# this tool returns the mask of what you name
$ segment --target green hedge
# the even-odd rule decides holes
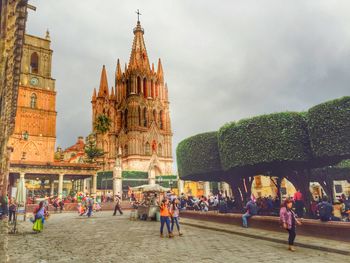
[[[322,161],[324,165],[332,164],[346,158],[350,157],[350,97],[342,97],[344,98],[337,99],[320,104],[313,107],[308,111],[308,127],[310,136],[311,146],[315,159]]]
[[[223,126],[219,131],[218,140],[222,166],[225,171],[240,168],[256,168],[256,171],[262,172],[271,168],[281,168],[294,167],[305,164],[310,158],[310,147],[308,138],[306,121],[303,114],[292,112],[279,113],[264,115],[242,120],[236,123],[231,123]]]
[[[190,180],[204,180],[208,181],[211,177],[211,181],[220,181],[219,177],[221,176],[222,171],[220,162],[220,158],[218,148],[217,136],[217,132],[209,132],[190,137],[180,142],[176,150],[178,170],[180,178]]]

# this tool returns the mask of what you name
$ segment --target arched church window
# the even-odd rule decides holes
[[[147,80],[145,77],[143,80],[143,89],[144,97],[147,98],[148,96],[148,92],[147,87],[148,89],[147,84]]]
[[[150,155],[151,153],[150,148],[150,144],[147,142],[145,145],[145,155]]]
[[[164,112],[162,111],[160,111],[159,118],[159,125],[160,129],[163,129],[164,127]]]
[[[148,126],[147,109],[145,108],[144,107],[143,114],[143,122],[144,120],[143,126],[146,127]]]
[[[158,149],[158,156],[162,156],[163,152],[162,154],[162,146],[159,142]]]
[[[155,95],[157,99],[159,96],[159,87],[158,83],[156,83],[155,88]]]
[[[33,73],[38,74],[39,61],[38,54],[35,52],[31,54],[30,63],[30,73]]]
[[[142,115],[141,108],[139,105],[138,110],[138,116],[139,126],[143,125],[142,124]]]
[[[156,124],[157,120],[157,113],[155,109],[153,111],[153,120]]]
[[[30,103],[30,108],[34,108],[33,109],[37,107],[37,96],[34,92],[31,96]]]
[[[137,80],[137,88],[138,94],[141,94],[141,79],[138,75]]]
[[[124,127],[127,128],[128,126],[128,111],[126,108],[124,115]]]
[[[152,79],[151,82],[151,97],[154,98],[155,98],[155,92],[154,83]]]

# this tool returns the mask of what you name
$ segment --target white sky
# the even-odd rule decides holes
[[[137,21],[136,10],[141,9],[141,23],[145,30],[145,40],[150,62],[156,62],[160,56],[169,90],[172,124],[174,135],[173,144],[174,152],[179,141],[197,133],[215,130],[227,122],[260,114],[283,111],[303,111],[320,102],[350,94],[350,1],[312,0],[294,0],[276,1],[223,0],[219,1],[199,0],[118,1],[114,0],[29,0],[37,8],[37,12],[29,11],[27,33],[45,37],[46,28],[50,30],[53,53],[53,76],[56,80],[57,98],[57,144],[66,147],[73,144],[79,135],[86,136],[91,130],[91,97],[94,87],[98,87],[101,68],[104,63],[107,69],[109,86],[114,85],[114,74],[117,58],[123,63],[128,62],[133,38],[132,30]]]

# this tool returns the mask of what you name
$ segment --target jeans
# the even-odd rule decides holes
[[[90,217],[91,216],[93,207],[91,205],[90,207],[89,205],[88,210],[87,216]]]
[[[180,233],[179,217],[172,217],[171,224],[171,232],[173,232],[174,227],[174,223],[176,224],[177,228],[177,229]]]
[[[170,220],[168,216],[161,216],[160,219],[161,225],[160,229],[160,233],[163,234],[164,223],[165,225],[166,223],[166,226],[169,234],[170,233],[172,232],[170,228]]]
[[[296,210],[296,214],[297,214],[299,218],[302,218],[304,213],[304,206],[303,201],[299,200],[296,200],[295,205]]]
[[[9,211],[9,220],[10,222],[15,221],[16,221],[16,211],[10,210]]]
[[[243,225],[244,227],[248,227],[248,223],[247,219],[251,217],[252,215],[251,216],[248,212],[242,215]]]
[[[294,245],[294,241],[296,236],[296,231],[295,226],[290,229],[287,229],[288,233],[289,233],[288,244],[290,245]]]

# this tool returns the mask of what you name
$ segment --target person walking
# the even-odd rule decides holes
[[[37,233],[39,233],[43,230],[43,226],[45,218],[46,211],[45,210],[44,202],[42,200],[39,204],[39,206],[34,210],[34,214],[33,227],[32,229]]]
[[[174,236],[171,230],[170,226],[170,222],[169,203],[168,199],[163,199],[160,206],[160,220],[161,224],[160,229],[160,237],[162,238],[164,237],[163,233],[164,225],[166,224],[167,229],[168,233],[168,237],[171,238]]]
[[[301,225],[301,222],[297,219],[295,214],[292,209],[293,205],[293,203],[292,199],[288,198],[287,198],[284,203],[280,210],[280,221],[283,227],[283,228],[287,230],[289,234],[288,241],[288,250],[292,251],[293,253],[295,250],[294,246],[294,242],[296,235],[296,224]]]
[[[16,203],[14,198],[12,198],[10,199],[9,208],[9,223],[13,223],[17,220],[16,219],[17,203]]]
[[[0,203],[2,211],[2,217],[5,218],[8,216],[8,202],[9,204],[8,196],[6,195],[2,195],[4,196],[0,197]]]
[[[60,199],[59,204],[60,209],[60,213],[62,213],[64,209],[64,200],[62,199]]]
[[[88,211],[87,216],[90,217],[91,217],[93,209],[94,203],[94,198],[91,196],[89,196],[87,201]]]
[[[246,213],[242,215],[243,227],[247,228],[248,226],[248,218],[252,217],[253,216],[257,215],[258,211],[258,209],[257,205],[255,201],[251,199],[250,198],[245,207]]]
[[[295,207],[297,216],[300,218],[302,218],[304,213],[304,207],[303,196],[299,189],[297,189],[297,191],[294,195]]]
[[[176,224],[177,229],[180,237],[181,236],[183,235],[180,230],[179,219],[179,203],[180,203],[178,199],[176,197],[175,200],[174,198],[170,207],[170,212],[169,210],[171,217],[171,231],[173,234],[174,224]]]
[[[115,206],[113,216],[116,216],[117,211],[119,211],[120,215],[123,215],[123,213],[121,209],[121,202],[120,198],[121,199],[119,195],[116,195],[115,198],[116,205]]]

